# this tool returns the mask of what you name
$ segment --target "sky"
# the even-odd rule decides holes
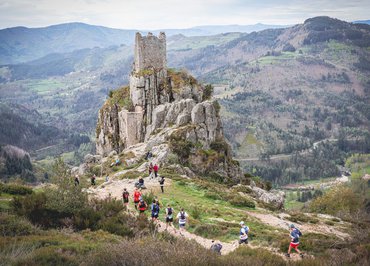
[[[287,25],[301,23],[307,18],[324,15],[347,21],[370,19],[370,0],[261,0],[257,1],[247,0],[0,0],[0,28],[5,28],[18,26],[39,27],[70,22],[82,22],[91,24],[123,29],[152,29],[187,28],[202,25],[226,25],[233,24],[248,25],[257,23]]]

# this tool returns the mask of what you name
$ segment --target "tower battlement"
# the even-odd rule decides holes
[[[142,36],[140,33],[136,33],[135,42],[135,48],[134,71],[136,74],[143,70],[152,69],[156,71],[160,71],[161,70],[166,69],[166,36],[164,32],[161,32],[158,37],[157,37],[150,33],[146,36]]]

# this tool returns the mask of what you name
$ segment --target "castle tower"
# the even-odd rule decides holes
[[[142,111],[147,114],[150,114],[154,107],[166,101],[161,93],[167,78],[166,55],[166,36],[164,32],[161,32],[158,37],[149,32],[147,36],[143,36],[139,33],[136,33],[135,42],[135,54],[133,70],[130,76],[130,96],[136,112]]]
[[[152,33],[148,33],[148,35],[143,37],[140,33],[136,33],[135,42],[135,49],[134,72],[139,73],[144,70],[148,70],[150,69],[156,72],[163,70],[166,70],[166,36],[164,32],[161,32],[158,37],[154,36]]]

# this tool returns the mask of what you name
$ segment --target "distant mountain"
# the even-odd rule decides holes
[[[10,64],[34,60],[51,53],[62,53],[71,52],[78,49],[100,47],[108,47],[112,45],[129,44],[133,44],[136,30],[122,30],[90,25],[81,23],[68,23],[41,28],[33,28],[19,27],[0,30],[0,64]]]
[[[290,26],[286,25],[270,25],[258,23],[257,24],[251,25],[218,25],[200,26],[191,28],[190,30],[198,30],[201,32],[200,36],[214,35],[218,34],[234,32],[249,33],[256,31],[261,31],[267,29],[282,28],[286,28]],[[192,35],[187,35],[190,36]]]
[[[208,36],[198,36],[172,35],[167,38],[168,62],[169,67],[188,69],[193,75],[205,82],[215,84],[216,97],[220,98],[222,117],[224,121],[225,136],[230,140],[237,157],[257,158],[263,154],[267,155],[286,154],[308,148],[313,143],[326,138],[338,138],[340,133],[352,139],[360,139],[359,135],[367,133],[370,126],[370,111],[368,107],[370,91],[370,52],[367,48],[370,44],[370,25],[355,24],[326,17],[316,17],[305,21],[305,23],[286,28],[272,29],[249,33],[231,33]],[[46,124],[78,133],[92,133],[96,120],[98,109],[102,104],[110,90],[127,84],[133,55],[132,47],[123,45],[106,48],[91,48],[65,53],[51,54],[31,62],[0,67],[0,98],[5,102],[17,103],[50,115]]]
[[[370,25],[370,20],[357,20],[359,21],[355,21],[352,23],[357,23],[357,24],[361,23],[362,24],[366,24]]]
[[[55,127],[45,125],[43,122],[43,118],[41,114],[36,111],[26,107],[14,104],[5,104],[0,102],[0,145],[5,144],[15,145],[29,151],[38,148],[56,144],[61,137],[66,137],[63,132]]]
[[[105,48],[114,45],[133,45],[135,33],[139,31],[146,34],[148,30],[120,29],[115,29],[99,26],[90,25],[82,23],[67,23],[41,28],[35,28],[17,27],[4,29],[0,30],[0,65],[20,63],[30,61],[52,53],[66,53],[81,49],[98,47]],[[230,32],[246,32],[257,31],[269,28],[284,27],[277,25],[271,25],[258,24],[254,25],[201,26],[187,29],[171,29],[155,30],[151,32],[156,34],[164,30],[168,36],[179,34],[187,36],[207,36]]]

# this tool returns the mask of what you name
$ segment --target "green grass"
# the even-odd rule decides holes
[[[222,34],[211,36],[198,36],[188,37],[168,44],[169,50],[174,50],[193,49],[197,49],[206,47],[210,45],[213,45],[218,46],[224,44],[237,38],[240,37],[241,33],[231,33],[227,34]]]
[[[164,195],[158,191],[154,191],[154,194],[159,197],[162,208],[159,219],[165,222],[164,215],[164,210],[169,202],[174,209],[176,216],[182,206],[190,217],[187,229],[188,231],[210,239],[218,239],[222,241],[228,242],[237,240],[240,228],[239,223],[242,219],[246,222],[253,232],[251,233],[250,238],[256,244],[273,243],[277,239],[284,236],[284,232],[263,224],[257,219],[246,214],[245,210],[252,211],[253,209],[242,207],[236,208],[228,202],[224,200],[214,199],[205,196],[207,190],[195,182],[183,180],[178,181],[173,181],[172,186],[166,186]],[[207,184],[211,187],[212,183]]]
[[[84,256],[108,243],[117,243],[124,238],[102,231],[97,231],[93,232],[89,231],[82,231],[81,233],[63,232],[52,230],[44,231],[39,235],[32,235],[13,237],[0,237],[0,249],[1,251],[0,256],[2,259],[9,260],[7,264],[13,264],[12,261],[24,260],[23,266],[31,262],[36,263],[32,260],[35,258],[41,259],[47,257],[46,254],[63,255],[72,256],[73,261],[82,262]],[[12,255],[12,250],[25,249],[25,247],[29,247],[33,257],[29,258],[26,254],[21,253],[16,256]],[[43,256],[40,258],[39,255]]]
[[[350,52],[351,48],[352,47],[348,45],[334,40],[330,40],[327,44],[328,47],[327,50],[333,52],[338,52],[343,51]]]
[[[290,210],[297,210],[301,209],[304,205],[304,203],[302,202],[297,201],[298,197],[297,196],[297,191],[291,191],[287,190],[285,191],[286,195],[284,206],[285,209]]]
[[[10,210],[11,206],[10,208],[10,202],[12,201],[2,198],[1,196],[0,199],[0,212],[3,211],[4,211]]]
[[[56,80],[48,79],[44,79],[46,80],[31,80],[27,83],[25,84],[28,89],[33,91],[39,94],[49,94],[47,93],[57,90],[55,89],[59,89],[64,88],[64,84]]]
[[[278,56],[265,56],[258,58],[258,60],[251,62],[256,64],[258,64],[257,63],[262,66],[267,65],[275,64],[281,62],[291,60],[296,58],[299,54],[296,52],[282,52],[282,54]]]

